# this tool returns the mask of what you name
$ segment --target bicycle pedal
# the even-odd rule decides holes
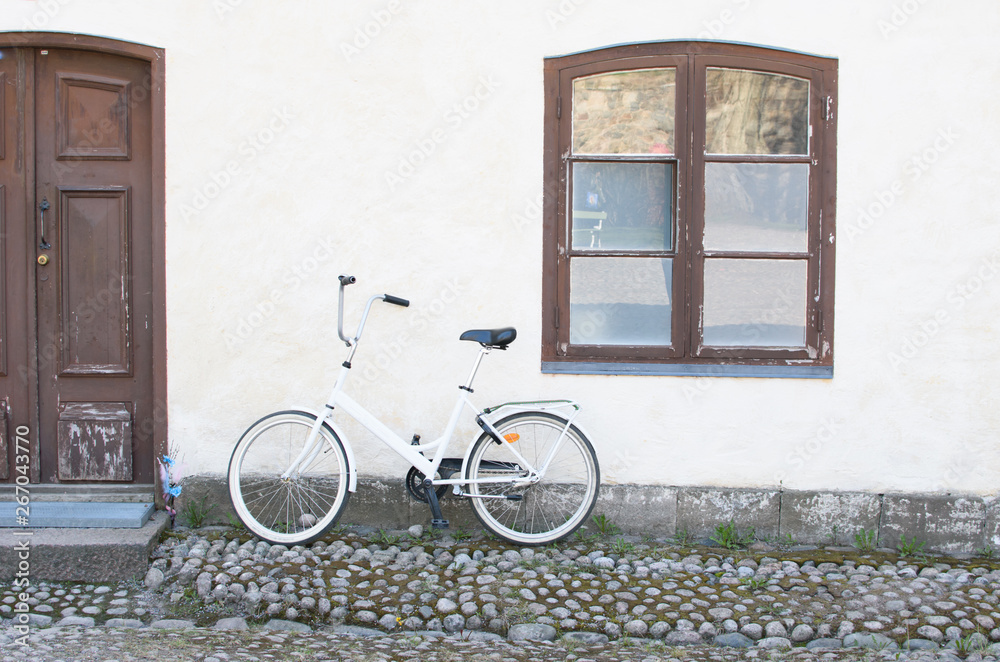
[[[437,529],[449,529],[449,520],[445,519],[432,519],[431,524],[432,528]]]

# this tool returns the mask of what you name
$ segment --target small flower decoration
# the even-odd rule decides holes
[[[173,458],[167,455],[165,455],[158,459],[160,476],[165,502],[165,508],[170,516],[171,528],[174,526],[176,515],[176,510],[173,506],[175,498],[181,495],[182,487],[179,483],[183,476],[183,471],[184,467]]]

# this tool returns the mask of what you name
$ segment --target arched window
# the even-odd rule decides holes
[[[832,375],[833,278],[837,60],[784,51],[725,43],[665,42],[621,46],[546,59],[543,371],[675,374],[720,374],[826,376]]]

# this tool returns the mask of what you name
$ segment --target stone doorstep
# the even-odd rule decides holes
[[[0,582],[14,579],[20,563],[28,562],[27,576],[32,580],[110,582],[142,578],[148,570],[150,554],[169,522],[168,514],[158,510],[141,528],[57,528],[23,529],[0,528]],[[27,544],[28,550],[19,549]]]
[[[7,527],[19,528],[19,515],[28,512],[27,522],[26,526],[32,529],[45,528],[141,528],[152,515],[155,509],[153,503],[85,502],[41,501],[32,501],[28,507],[21,507],[15,502],[0,502],[0,528]]]
[[[99,502],[138,503],[149,502],[154,499],[155,490],[153,484],[87,484],[65,483],[43,484],[33,483],[22,489],[12,484],[0,484],[0,502],[14,502],[18,496],[24,493],[24,489],[28,489],[32,503],[57,501],[62,502]]]

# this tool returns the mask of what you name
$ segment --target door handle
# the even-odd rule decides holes
[[[45,197],[43,197],[43,201],[39,204],[40,214],[40,248],[44,250],[50,249],[51,245],[45,239],[45,228],[44,215],[46,210],[50,209],[50,205]]]

